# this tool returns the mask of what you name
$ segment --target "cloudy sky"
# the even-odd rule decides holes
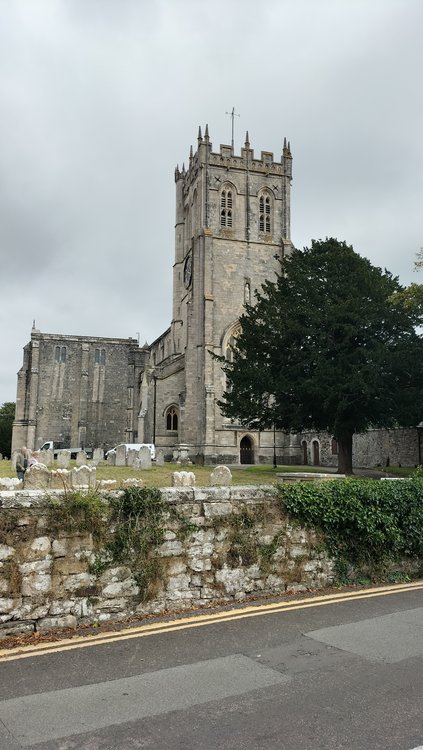
[[[423,242],[422,213],[423,161],[423,33],[423,0],[121,0],[0,0],[0,320],[2,343],[0,362],[0,404],[16,397],[16,376],[34,319],[41,332],[119,337],[140,336],[141,343],[153,341],[169,324],[171,313],[171,280],[174,222],[174,167],[188,161],[190,144],[195,146],[198,126],[208,123],[214,150],[231,139],[230,119],[225,113],[236,107],[235,150],[239,153],[247,129],[256,154],[269,149],[279,160],[285,135],[292,143],[294,178],[292,192],[292,238],[297,248],[309,245],[311,238],[339,237],[373,262],[394,272],[404,284],[418,279],[413,272],[414,256]]]

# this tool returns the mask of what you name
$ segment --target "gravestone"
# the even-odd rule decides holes
[[[87,456],[86,451],[82,450],[78,452],[76,456],[76,466],[83,466],[87,465]]]
[[[165,462],[164,459],[164,453],[162,450],[158,450],[156,453],[156,465],[161,466],[163,466]]]
[[[139,457],[138,452],[139,454],[138,450],[134,449],[129,449],[127,452],[126,462],[127,460],[127,466],[134,467],[136,459]]]
[[[116,449],[116,458],[115,465],[118,466],[125,466],[126,464],[126,450],[125,446],[118,446]]]
[[[49,487],[50,481],[50,473],[48,469],[44,464],[39,463],[34,465],[25,472],[25,476],[24,483],[25,489],[45,489]]]
[[[42,450],[44,451],[40,451],[40,456],[43,464],[44,464],[48,467],[52,465],[54,462],[54,454],[52,450]]]
[[[96,468],[85,466],[76,467],[72,469],[72,487],[76,488],[79,487],[95,487],[96,479]]]
[[[138,456],[138,468],[144,470],[148,470],[152,468],[152,463],[150,449],[147,447],[143,447],[139,449]]]
[[[50,489],[69,489],[71,485],[71,473],[66,469],[59,469],[50,471]]]
[[[108,455],[106,460],[108,465],[115,466],[116,464],[116,454],[113,453]]]
[[[104,460],[104,450],[101,448],[95,448],[93,452],[93,463],[96,464]]]
[[[181,471],[177,472],[172,472],[172,486],[195,486],[196,479],[194,472]]]
[[[57,459],[57,464],[58,468],[68,469],[70,461],[71,457],[71,452],[67,450],[62,450],[58,452]]]
[[[226,486],[231,485],[232,481],[232,476],[231,472],[227,466],[221,465],[217,465],[211,473],[210,478],[210,482],[211,486]]]

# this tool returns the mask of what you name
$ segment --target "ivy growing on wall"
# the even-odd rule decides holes
[[[405,560],[413,562],[415,566],[423,568],[423,479],[417,476],[408,480],[394,481],[373,481],[358,479],[338,480],[316,483],[283,484],[277,487],[281,508],[307,526],[321,531],[328,553],[336,559],[340,578],[353,566],[357,570],[361,568],[371,573],[383,573],[383,569]]]

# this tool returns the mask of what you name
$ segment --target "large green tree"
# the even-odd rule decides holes
[[[283,262],[275,282],[267,282],[241,318],[242,331],[231,361],[224,363],[228,386],[221,407],[225,415],[235,418],[250,428],[263,429],[274,425],[279,429],[289,431],[312,429],[329,432],[337,439],[339,446],[338,472],[352,473],[352,439],[354,434],[372,426],[414,425],[421,421],[421,376],[423,361],[422,340],[415,329],[421,321],[420,309],[403,303],[401,293],[404,289],[390,273],[374,266],[345,243],[334,239],[315,241],[303,251],[294,250]]]
[[[11,453],[12,429],[15,413],[15,403],[11,402],[5,402],[0,408],[0,453],[4,456],[10,457]]]

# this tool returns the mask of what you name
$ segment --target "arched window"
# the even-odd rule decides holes
[[[167,409],[165,416],[166,422],[166,431],[172,431],[176,432],[178,429],[178,412],[176,407],[172,406]]]
[[[106,353],[105,349],[96,349],[95,352],[95,364],[104,365],[105,365],[106,357]]]
[[[232,227],[233,223],[232,211],[233,205],[233,194],[231,189],[226,188],[221,191],[221,197],[220,206],[221,210],[220,215],[220,223],[222,227]]]
[[[59,347],[61,346],[56,346],[55,349],[55,361],[59,363],[63,363],[66,362],[66,354],[67,356],[66,348],[65,346]]]
[[[272,213],[271,199],[269,195],[264,194],[259,197],[259,232],[269,234],[271,233]]]

